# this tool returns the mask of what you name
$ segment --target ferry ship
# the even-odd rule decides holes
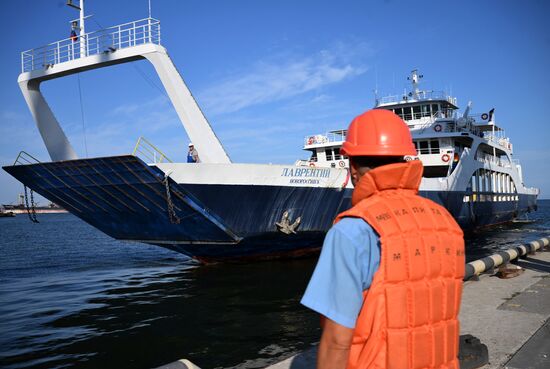
[[[89,33],[85,32],[84,0],[77,5],[69,3],[80,11],[79,21],[73,22],[72,37],[21,53],[22,70],[18,82],[50,156],[51,162],[40,162],[29,153],[21,152],[13,165],[5,166],[5,170],[31,190],[37,192],[113,238],[157,245],[182,253],[203,262],[296,256],[316,252],[336,215],[349,207],[352,191],[347,158],[340,156],[338,149],[345,139],[346,131],[342,130],[305,137],[304,148],[311,157],[288,165],[232,163],[209,123],[161,43],[160,22],[152,17]],[[535,209],[538,190],[524,187],[520,164],[512,157],[512,145],[494,121],[494,114],[470,115],[469,108],[458,118],[456,99],[418,89],[419,75],[415,70],[411,75],[412,89],[407,95],[380,99],[374,108],[393,110],[408,123],[417,146],[418,156],[406,159],[424,161],[425,171],[420,193],[448,208],[463,228],[469,229],[512,220]],[[200,154],[201,163],[174,163],[145,138],[140,138],[132,154],[106,157],[79,158],[40,91],[41,82],[91,70],[144,59],[153,65],[189,137]]]
[[[423,176],[420,187],[420,194],[442,205],[448,209],[463,229],[469,230],[511,221],[537,208],[536,200],[540,190],[525,186],[520,161],[513,157],[513,145],[495,119],[494,109],[480,114],[471,114],[471,101],[462,114],[458,114],[457,99],[441,91],[428,91],[419,89],[420,79],[424,77],[414,69],[407,78],[411,83],[410,90],[401,95],[394,95],[376,99],[374,108],[392,111],[403,119],[410,129],[417,152],[417,156],[406,156],[405,160],[421,160],[424,167]],[[310,160],[299,164],[325,167],[348,167],[348,159],[339,154],[339,149],[345,140],[347,130],[337,130],[326,133],[307,136],[304,141],[304,149],[311,152]]]

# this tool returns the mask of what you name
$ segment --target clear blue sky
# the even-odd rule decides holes
[[[541,188],[543,198],[550,198],[550,134],[548,114],[544,110],[550,102],[550,29],[547,18],[550,13],[550,2],[541,0],[440,1],[386,1],[188,0],[152,0],[153,17],[162,20],[162,41],[234,162],[289,163],[308,156],[301,151],[304,136],[346,127],[354,116],[372,107],[376,79],[380,95],[400,93],[406,85],[406,77],[412,68],[419,68],[424,75],[423,88],[452,91],[462,108],[472,99],[474,112],[482,113],[494,107],[496,119],[512,139],[517,157],[523,165],[526,184]],[[160,84],[151,66],[144,61],[80,74],[88,156],[130,153],[138,137],[145,136],[176,161],[183,161],[187,150],[187,137],[173,109],[159,88]],[[46,162],[49,158],[16,82],[20,69],[20,52],[68,37],[70,20],[77,17],[77,12],[63,4],[64,0],[1,1],[3,19],[0,29],[3,36],[0,67],[0,164],[11,164],[19,151],[24,150]],[[78,88],[78,76],[74,75],[42,84],[44,93],[79,155],[86,156]],[[86,23],[89,31],[147,17],[147,0],[87,0],[87,13],[95,15]],[[23,186],[1,170],[0,177],[0,203],[12,203]]]

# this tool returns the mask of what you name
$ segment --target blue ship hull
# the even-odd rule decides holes
[[[110,157],[3,167],[6,171],[30,188],[48,199],[60,205],[81,219],[116,239],[138,241],[158,245],[187,255],[204,262],[254,258],[270,258],[286,255],[301,255],[317,251],[321,245],[325,233],[338,213],[350,207],[351,189],[249,185],[224,185],[178,184],[168,178],[169,200],[164,174],[159,168],[147,165],[135,156]],[[518,201],[464,202],[465,192],[421,191],[420,194],[446,207],[465,231],[510,221],[523,214],[536,209],[536,196],[520,195]],[[301,222],[295,234],[286,234],[279,231],[276,225],[286,210],[291,220],[301,217]],[[170,204],[174,210],[173,216],[169,215]]]

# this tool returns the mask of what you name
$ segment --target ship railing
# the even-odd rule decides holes
[[[383,104],[397,103],[401,103],[405,102],[409,100],[417,101],[422,100],[445,100],[453,104],[456,104],[456,99],[448,95],[443,91],[419,91],[416,95],[411,92],[405,95],[392,95],[381,97],[377,99],[377,106]]]
[[[347,130],[339,130],[337,131],[331,131],[324,134],[321,134],[305,136],[304,141],[304,146],[306,146],[318,144],[322,144],[336,142],[342,142],[346,140]]]
[[[18,155],[13,165],[21,165],[36,164],[41,162],[33,156],[24,151],[21,151]]]
[[[316,159],[303,160],[305,159],[300,159],[295,162],[295,166],[303,167],[310,166],[314,166],[317,159],[315,158]]]
[[[139,20],[126,23],[100,30],[88,33],[81,36],[70,37],[38,48],[28,50],[21,53],[21,64],[22,72],[29,72],[35,70],[48,68],[56,64],[74,60],[82,57],[112,52],[121,49],[149,43],[161,45],[160,21],[153,18],[146,18]]]
[[[503,148],[511,150],[512,149],[512,145],[508,137],[501,137],[491,134],[484,134],[483,138],[487,141],[497,146],[503,147]]]
[[[147,163],[151,163],[156,164],[161,163],[165,161],[172,163],[172,162],[164,153],[143,137],[139,137],[134,149],[132,155],[140,158]]]
[[[519,165],[519,160],[515,159],[512,159],[511,163],[508,159],[501,159],[500,157],[496,157],[492,155],[481,155],[478,153],[476,160],[488,164],[492,164],[505,168],[513,168],[518,165]]]

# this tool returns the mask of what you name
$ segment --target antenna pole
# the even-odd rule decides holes
[[[80,0],[78,6],[74,4],[72,0],[67,0],[66,5],[78,10],[79,10],[79,19],[78,23],[79,33],[78,39],[80,44],[80,53],[79,57],[83,57],[87,56],[87,42],[85,30],[85,25],[84,4],[84,0]],[[73,30],[77,29],[76,28],[76,19],[70,23],[72,23]],[[73,40],[73,34],[71,34],[71,39],[76,42],[76,36]]]
[[[151,0],[148,0],[148,17],[150,18],[152,17],[151,8]]]
[[[81,57],[86,56],[86,47],[87,41],[85,33],[85,26],[84,5],[84,0],[80,0],[79,4],[80,6],[80,17],[79,21],[80,31],[79,35],[80,43],[80,55]]]

